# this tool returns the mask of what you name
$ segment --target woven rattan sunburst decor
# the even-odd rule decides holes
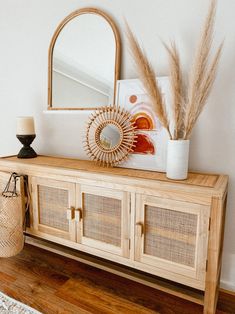
[[[128,156],[133,150],[136,140],[136,135],[135,128],[133,124],[132,117],[128,111],[118,106],[108,106],[97,110],[90,116],[87,127],[85,143],[85,151],[92,160],[103,166],[114,166],[119,164],[126,160]]]

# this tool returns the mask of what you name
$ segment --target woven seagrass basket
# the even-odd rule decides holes
[[[0,257],[10,257],[15,255],[19,253],[22,249],[24,245],[23,225],[22,204],[21,200],[21,196],[19,195],[12,197],[5,197],[2,195],[0,195]],[[4,184],[2,181],[0,185]]]
[[[0,195],[0,257],[8,257],[13,256],[17,254],[22,250],[24,245],[23,226],[22,220],[21,199],[18,195],[18,197],[6,198]]]

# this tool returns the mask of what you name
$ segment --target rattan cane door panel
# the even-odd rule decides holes
[[[32,179],[33,201],[33,229],[39,232],[47,234],[56,237],[74,241],[76,240],[76,232],[75,223],[73,209],[75,205],[75,184],[61,181],[47,179],[34,177]],[[69,211],[70,217],[68,214]]]
[[[129,256],[129,209],[130,203],[128,199],[130,195],[126,192],[119,191],[97,187],[87,186],[83,185],[80,190],[80,203],[82,211],[80,225],[80,239],[78,239],[81,243],[101,250],[126,257]]]
[[[210,207],[189,203],[157,198],[157,197],[137,195],[136,221],[135,238],[135,260],[149,265],[157,269],[162,269],[196,279],[201,280],[205,277],[208,234],[209,215]]]

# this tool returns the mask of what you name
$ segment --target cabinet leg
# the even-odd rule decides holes
[[[207,287],[205,293],[204,309],[203,313],[206,314],[215,314],[217,305],[218,295],[219,288],[216,284],[216,282],[211,282],[207,284]]]
[[[211,213],[211,228],[209,233],[208,252],[208,264],[206,276],[206,282],[204,302],[204,314],[215,314],[216,312],[217,303],[219,290],[219,284],[221,268],[221,263],[223,243],[224,226],[226,202],[226,196],[222,201],[218,198],[214,197],[212,200]]]

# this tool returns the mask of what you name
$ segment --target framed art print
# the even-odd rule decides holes
[[[128,110],[132,114],[137,130],[137,141],[135,149],[128,160],[121,165],[122,167],[166,172],[166,164],[167,142],[169,137],[166,131],[162,126],[156,114],[153,109],[151,102],[143,87],[142,82],[138,79],[131,79],[129,80],[119,80],[117,83],[117,91],[116,104]],[[169,106],[170,90],[170,83],[168,77],[158,77],[157,81],[163,95],[167,107]]]

